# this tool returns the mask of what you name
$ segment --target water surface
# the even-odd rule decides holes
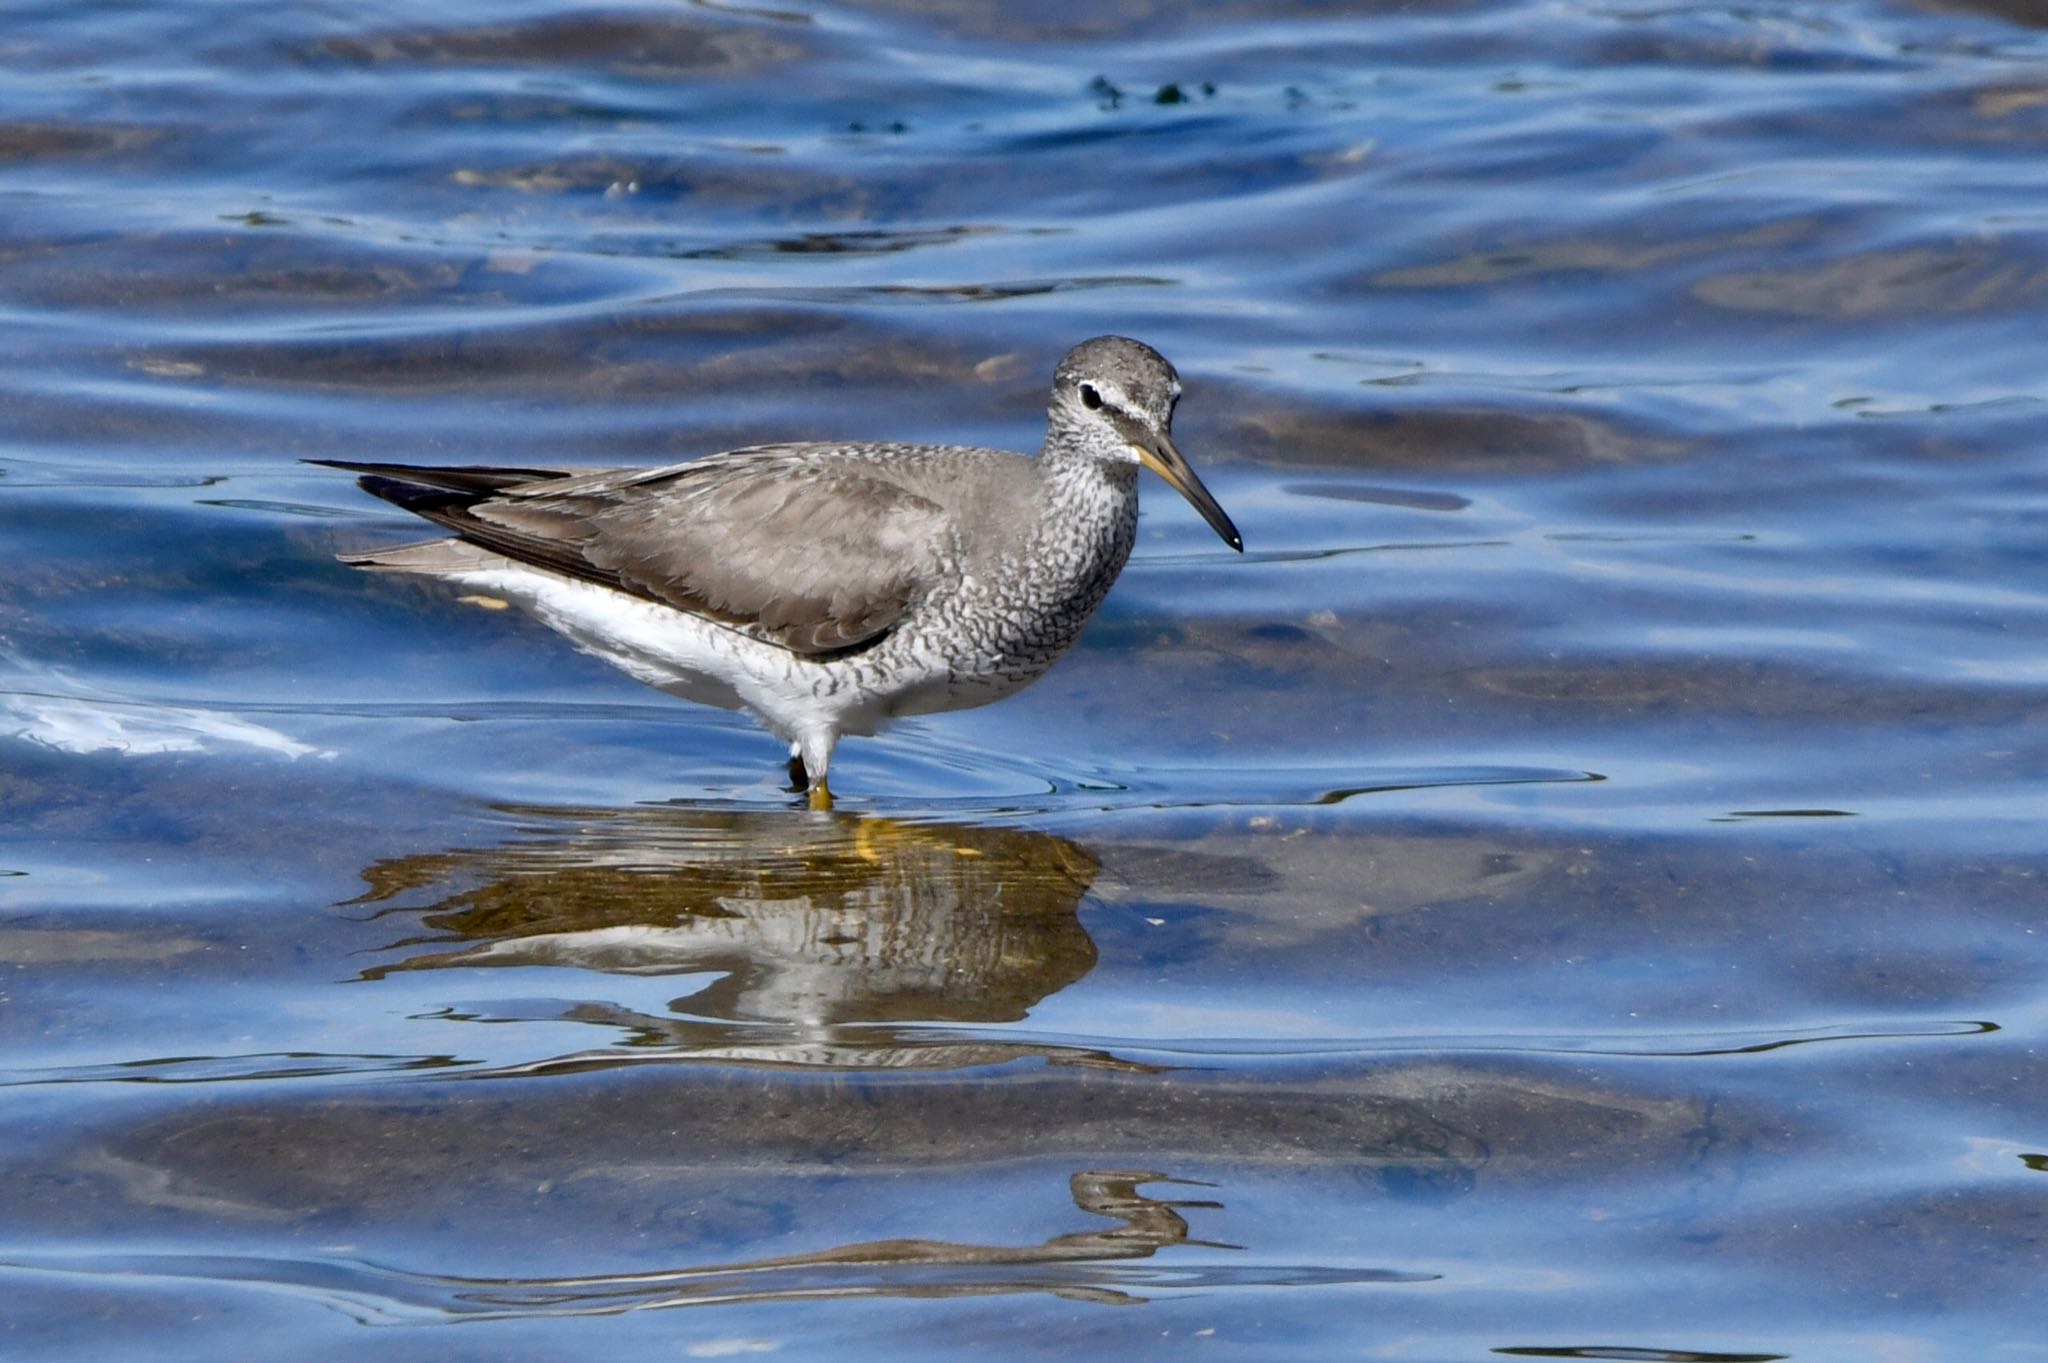
[[[2041,314],[2048,291],[2048,33],[2021,4],[941,4],[276,6],[83,2],[13,8],[0,99],[0,1084],[0,1341],[21,1357],[215,1359],[250,1347],[314,1358],[1034,1357],[2039,1359],[2048,1210],[2048,758]],[[743,718],[673,703],[587,661],[530,621],[332,560],[416,532],[309,457],[572,465],[672,460],[756,440],[856,435],[1035,446],[1050,367],[1073,341],[1110,330],[1149,340],[1185,375],[1178,438],[1246,535],[1242,558],[1152,482],[1135,560],[1075,655],[1015,700],[843,746],[830,817],[793,807],[775,744]]]

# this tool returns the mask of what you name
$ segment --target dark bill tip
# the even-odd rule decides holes
[[[1243,553],[1243,541],[1236,527],[1169,438],[1160,433],[1152,442],[1132,442],[1143,462],[1183,496],[1199,513],[1224,542],[1238,552]]]

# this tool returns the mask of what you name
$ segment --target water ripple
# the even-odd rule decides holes
[[[1176,1293],[1235,1289],[1416,1284],[1435,1280],[1436,1274],[1380,1267],[1215,1261],[1121,1264],[1188,1249],[1238,1251],[1242,1248],[1193,1238],[1183,1211],[1216,1209],[1219,1202],[1168,1198],[1139,1190],[1191,1183],[1153,1171],[1089,1170],[1074,1174],[1069,1185],[1077,1208],[1119,1222],[1116,1228],[1065,1233],[1035,1245],[972,1244],[923,1239],[874,1240],[808,1253],[723,1264],[543,1278],[494,1278],[409,1271],[354,1258],[136,1252],[104,1249],[67,1253],[0,1249],[0,1271],[279,1288],[339,1310],[362,1324],[415,1324],[603,1315],[698,1306],[887,1299],[967,1298],[1042,1293],[1073,1301],[1120,1306]]]

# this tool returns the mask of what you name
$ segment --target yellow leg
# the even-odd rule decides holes
[[[807,794],[808,806],[812,811],[829,811],[833,809],[833,800],[826,777],[821,777],[810,784]]]

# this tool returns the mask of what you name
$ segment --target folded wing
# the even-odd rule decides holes
[[[671,467],[648,470],[602,470],[565,476],[542,470],[444,469],[337,463],[360,473],[363,488],[451,531],[463,540],[524,563],[712,618],[807,657],[847,654],[872,646],[893,631],[923,597],[954,545],[951,519],[941,506],[877,475],[858,461],[822,457],[816,447],[784,446],[743,450]]]

